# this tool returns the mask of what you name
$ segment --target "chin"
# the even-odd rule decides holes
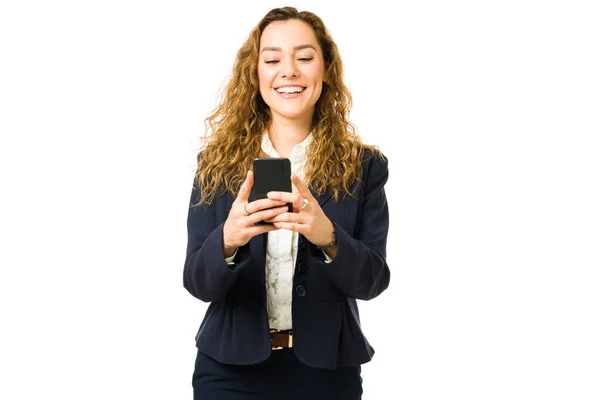
[[[282,108],[270,107],[272,113],[275,113],[285,118],[292,119],[296,119],[304,117],[310,115],[311,117],[314,110],[314,108],[309,109],[301,108],[303,109],[293,108],[295,109],[287,108]]]
[[[297,118],[302,117],[302,116],[307,114],[307,112],[305,111],[284,110],[283,110],[275,110],[276,113],[284,117],[291,118]]]

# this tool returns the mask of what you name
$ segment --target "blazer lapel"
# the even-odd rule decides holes
[[[252,257],[257,260],[258,265],[266,265],[266,256],[265,258],[266,250],[266,238],[267,233],[262,233],[264,234],[257,235],[250,239],[249,244]]]
[[[310,189],[311,193],[315,198],[318,202],[321,208],[325,205],[333,195],[333,191],[329,190],[329,189],[324,192],[324,193],[320,195],[316,194],[315,190]]]

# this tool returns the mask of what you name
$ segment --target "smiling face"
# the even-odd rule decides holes
[[[300,20],[291,19],[286,21],[276,21],[271,23],[264,29],[260,41],[260,52],[258,68],[259,88],[261,96],[270,109],[272,118],[276,118],[311,120],[314,111],[315,105],[321,94],[323,82],[325,78],[325,67],[322,52],[311,26]]]

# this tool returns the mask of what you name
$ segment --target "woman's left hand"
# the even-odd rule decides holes
[[[269,192],[267,195],[269,199],[284,201],[293,205],[293,212],[283,213],[269,220],[269,222],[273,222],[276,227],[301,233],[312,243],[318,246],[327,246],[332,242],[334,230],[333,224],[324,213],[317,201],[308,188],[296,175],[292,175],[290,180],[299,193],[279,192]]]

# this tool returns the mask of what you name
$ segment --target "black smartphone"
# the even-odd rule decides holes
[[[291,173],[291,164],[289,158],[256,158],[253,162],[253,164],[255,200],[266,198],[268,192],[273,191],[292,192]],[[293,208],[291,203],[288,203],[289,212],[292,212]],[[264,224],[267,222],[260,222]]]

